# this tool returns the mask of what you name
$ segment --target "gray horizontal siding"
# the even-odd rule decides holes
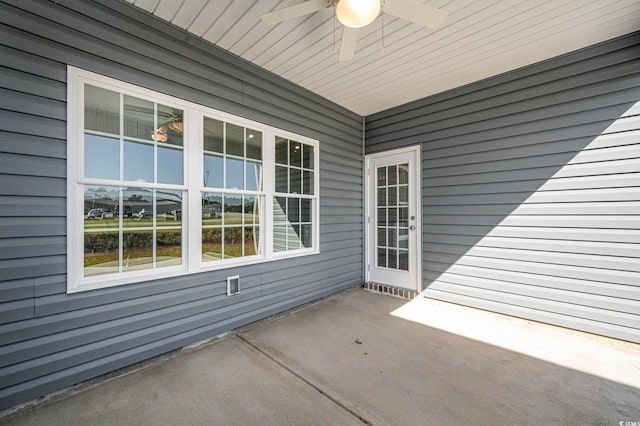
[[[422,145],[423,275],[424,294],[431,297],[629,340],[640,343],[640,34],[637,33],[366,117],[366,153],[416,144]]]
[[[0,0],[0,410],[18,403],[223,332],[362,283],[362,174],[361,117],[185,33],[124,2],[71,0],[60,2]],[[320,140],[320,254],[74,294],[66,293],[66,64],[89,70]],[[241,276],[241,294],[226,297],[226,276]]]

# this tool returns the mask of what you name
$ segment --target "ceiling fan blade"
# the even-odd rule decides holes
[[[449,14],[443,10],[419,3],[413,0],[387,0],[384,6],[384,12],[389,14],[409,21],[432,29],[437,29],[444,21]]]
[[[267,24],[271,25],[304,15],[313,13],[328,7],[329,4],[327,0],[309,0],[304,2],[267,13],[262,15],[261,18]]]
[[[346,61],[352,59],[354,56],[357,42],[358,38],[359,29],[357,28],[344,27],[342,37],[339,57],[339,61]]]

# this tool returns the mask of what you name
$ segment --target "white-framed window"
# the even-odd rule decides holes
[[[68,192],[67,202],[68,293],[315,253],[319,253],[319,194],[318,175],[319,141],[69,66],[68,71]]]

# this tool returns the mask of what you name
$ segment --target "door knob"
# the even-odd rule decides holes
[[[416,229],[415,225],[412,225],[408,228],[412,231],[414,231]]]

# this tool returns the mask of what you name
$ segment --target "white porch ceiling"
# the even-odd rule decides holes
[[[640,29],[640,0],[416,0],[450,13],[443,26],[435,31],[386,15],[361,30],[354,60],[339,63],[338,58],[342,26],[336,21],[335,44],[333,8],[272,26],[263,23],[259,17],[264,13],[298,3],[303,0],[126,0],[251,62],[337,103],[361,115],[367,115],[508,71],[635,31]],[[384,50],[382,50],[382,23],[384,19]]]

